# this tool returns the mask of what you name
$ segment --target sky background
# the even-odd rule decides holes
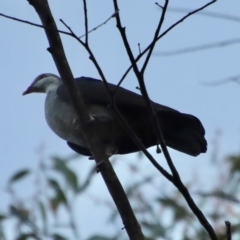
[[[240,48],[239,43],[196,52],[170,56],[163,56],[158,53],[205,44],[234,39],[239,37],[240,20],[214,18],[196,14],[179,25],[158,42],[145,74],[147,89],[152,100],[185,113],[189,113],[198,117],[205,127],[208,144],[208,152],[195,158],[170,149],[171,155],[184,182],[190,181],[193,172],[197,172],[203,178],[210,175],[215,165],[209,165],[209,160],[214,150],[213,141],[217,131],[221,132],[219,150],[218,154],[223,157],[231,153],[238,153],[240,148],[240,110],[239,106],[240,98],[240,85],[233,82],[213,86],[207,85],[239,74]],[[37,148],[44,146],[43,156],[47,158],[53,155],[67,156],[72,153],[64,141],[57,137],[47,126],[44,115],[44,104],[45,96],[41,94],[34,94],[22,97],[22,93],[40,73],[58,73],[51,56],[47,51],[48,43],[43,29],[17,22],[1,17],[0,22],[1,35],[0,40],[0,134],[0,209],[4,209],[8,200],[8,196],[5,192],[5,184],[10,175],[18,169],[27,167],[36,168],[38,157]],[[89,35],[91,47],[109,82],[116,84],[129,66],[129,61],[116,26],[115,19],[111,19],[108,23]],[[138,42],[143,50],[152,39],[161,11],[154,3],[156,1],[144,0],[134,1],[124,0],[119,2],[120,12],[123,26],[126,26],[126,32],[135,56],[138,54]],[[67,31],[58,19],[63,19],[78,36],[84,34],[83,9],[81,1],[62,1],[52,0],[50,5],[59,29]],[[86,52],[78,42],[69,36],[61,35],[68,60],[75,77],[84,76],[99,78],[98,74]],[[1,13],[40,24],[37,14],[27,1],[1,0],[0,5]],[[112,1],[96,0],[88,0],[89,30],[104,21],[114,13]],[[240,7],[238,0],[217,1],[206,10],[239,17]],[[85,217],[79,219],[83,237],[93,231],[92,227],[87,227],[89,222],[96,222],[94,230],[101,230],[105,223],[95,218],[94,214],[101,214],[103,210],[98,208]],[[126,172],[126,161],[139,164],[135,154],[120,157],[115,169],[123,184],[127,183]],[[204,5],[207,1],[186,1],[171,0],[169,6],[194,9]],[[100,197],[109,197],[105,186],[99,174],[95,179],[92,188],[92,192]],[[164,31],[185,14],[168,11],[163,27]],[[133,73],[129,73],[122,86],[136,92],[137,81]],[[79,200],[79,211],[83,216],[86,209],[91,209],[95,204],[88,200]],[[78,162],[79,174],[83,174],[95,163],[82,160]],[[147,173],[156,172],[147,159],[141,162]],[[167,168],[163,155],[156,155],[157,159],[163,166]],[[159,175],[159,182],[170,184]],[[24,195],[28,193],[29,188],[22,186]],[[154,154],[155,148],[149,150]],[[208,187],[206,182],[203,189]]]

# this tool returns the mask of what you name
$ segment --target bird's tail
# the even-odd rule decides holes
[[[207,142],[204,136],[205,135],[205,131],[199,119],[193,116],[188,114],[184,114],[176,111],[169,111],[160,111],[157,113],[159,117],[160,124],[166,144],[170,147],[174,149],[193,156],[196,156],[207,151]]]

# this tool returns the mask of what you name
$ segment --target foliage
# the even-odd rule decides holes
[[[85,197],[97,172],[94,166],[80,182],[80,176],[71,166],[71,161],[76,158],[68,157],[64,158],[56,157],[52,157],[49,166],[41,160],[37,170],[29,169],[25,169],[19,170],[11,176],[7,182],[7,190],[11,198],[8,206],[8,210],[1,210],[0,217],[0,239],[4,239],[8,240],[8,233],[4,227],[6,221],[17,229],[15,236],[15,240],[36,239],[50,239],[54,240],[75,239],[80,239],[79,225],[74,217],[73,213],[77,211],[74,204],[78,197]],[[150,175],[131,182],[125,188],[126,192],[145,235],[147,240],[164,239],[179,239],[183,240],[194,239],[208,239],[208,235],[202,227],[196,220],[196,218],[189,210],[179,192],[175,190],[166,192],[160,191],[154,194],[146,194],[146,188],[150,187],[154,184],[155,176]],[[240,156],[238,154],[226,157],[225,161],[218,160],[216,172],[217,172],[216,182],[211,184],[212,188],[206,192],[200,191],[195,191],[194,196],[197,200],[202,210],[213,224],[220,240],[226,238],[224,221],[229,220],[232,224],[233,236],[240,235],[239,213],[238,209],[239,199],[239,183],[240,169],[238,166]],[[126,239],[126,237],[116,224],[118,214],[116,209],[106,206],[106,210],[109,216],[106,225],[114,229],[114,234],[111,235],[93,232],[86,240],[115,240]],[[32,202],[25,199],[17,194],[17,183],[35,174],[37,181],[32,192]],[[142,170],[137,166],[128,165],[129,177],[133,175],[142,175]],[[64,221],[61,222],[56,218],[62,210],[64,213]],[[197,182],[191,182],[188,186],[189,190],[196,189]],[[67,226],[68,232],[63,231],[62,226]],[[225,216],[231,217],[225,220]],[[161,189],[161,186],[155,187]]]

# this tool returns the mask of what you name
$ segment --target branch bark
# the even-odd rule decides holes
[[[150,102],[150,99],[147,92],[144,79],[144,72],[146,68],[151,54],[156,43],[160,38],[163,34],[158,36],[161,28],[164,17],[168,4],[168,0],[165,0],[165,4],[162,8],[162,15],[159,21],[154,37],[152,41],[149,45],[144,51],[150,51],[145,61],[141,71],[140,72],[137,63],[138,59],[134,59],[133,53],[132,51],[126,35],[125,27],[122,26],[119,11],[118,2],[117,0],[113,0],[114,10],[119,13],[116,16],[116,23],[128,56],[131,63],[131,66],[139,83],[141,93],[146,102],[152,122],[154,129],[155,127],[157,137],[162,149],[166,160],[172,173],[173,180],[172,182],[176,187],[182,194],[186,201],[188,205],[199,221],[208,233],[212,240],[217,240],[216,234],[214,230],[204,215],[195,203],[187,189],[183,183],[177,170],[174,165],[165,143],[165,141],[155,113]],[[197,12],[216,1],[214,0],[200,8],[193,11],[178,21],[168,29],[164,33],[171,30],[175,26],[189,16]],[[139,56],[142,56],[142,52]]]
[[[73,76],[64,52],[63,46],[47,0],[27,0],[33,6],[40,18],[50,45],[49,52],[51,53],[60,75],[67,89],[71,103],[77,114],[80,124],[83,136],[84,136],[93,155],[96,161],[97,165],[121,216],[123,223],[128,235],[131,240],[142,240],[144,239],[141,228],[136,219],[130,205],[125,193],[105,153],[104,148],[98,138],[98,137],[92,129],[91,123],[82,98],[75,85]]]

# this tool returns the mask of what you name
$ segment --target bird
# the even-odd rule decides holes
[[[116,154],[127,154],[140,151],[139,147],[136,144],[131,138],[112,108],[108,92],[103,82],[100,80],[88,77],[79,77],[74,80],[77,88],[79,89],[95,133],[97,134],[101,142],[105,152],[109,157]],[[38,75],[31,84],[23,93],[23,95],[34,93],[46,93],[45,106],[45,115],[46,121],[52,131],[61,138],[66,141],[70,148],[79,154],[91,157],[92,154],[82,134],[77,115],[74,109],[71,105],[66,88],[61,78],[51,72]],[[199,119],[193,115],[182,113],[172,108],[150,101],[157,117],[166,145],[171,148],[181,152],[192,156],[196,156],[207,151],[207,142],[205,138],[205,131],[203,126]],[[115,93],[114,98],[115,104],[119,112],[134,132],[145,148],[156,146],[158,143],[157,135],[152,123],[148,108],[142,95],[138,94],[119,86]],[[109,91],[113,91],[117,88],[115,84],[107,83]]]

